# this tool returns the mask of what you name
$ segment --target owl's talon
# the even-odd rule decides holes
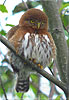
[[[39,67],[42,65],[38,64],[36,65]]]
[[[26,64],[25,61],[24,64]]]
[[[41,69],[43,69],[43,66],[39,64],[36,65]]]
[[[36,63],[36,59],[33,59],[33,63]]]
[[[29,58],[30,61],[32,61],[32,58]]]
[[[18,54],[18,50],[16,50],[16,54]]]
[[[43,66],[41,64],[40,69],[43,69]]]

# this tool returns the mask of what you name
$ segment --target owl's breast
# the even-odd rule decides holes
[[[19,53],[23,56],[28,59],[31,58],[36,59],[37,63],[39,63],[43,65],[44,66],[49,65],[49,64],[52,59],[54,54],[53,53],[52,48],[50,44],[50,40],[47,35],[42,35],[31,33],[33,34],[27,33],[25,34],[20,47],[19,49]]]

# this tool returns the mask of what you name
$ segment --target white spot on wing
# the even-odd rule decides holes
[[[50,41],[47,35],[43,35],[48,42],[50,42]]]
[[[22,47],[26,48],[28,43],[28,38],[30,34],[31,33],[26,33],[24,37],[24,40],[22,41],[23,43],[22,42]]]

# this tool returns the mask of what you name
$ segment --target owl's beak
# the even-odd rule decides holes
[[[37,23],[38,30],[40,28],[40,24],[42,23]]]

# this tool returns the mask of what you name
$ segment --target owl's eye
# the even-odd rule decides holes
[[[44,22],[42,22],[42,25],[44,25]]]
[[[36,23],[32,20],[29,22],[34,23]]]

